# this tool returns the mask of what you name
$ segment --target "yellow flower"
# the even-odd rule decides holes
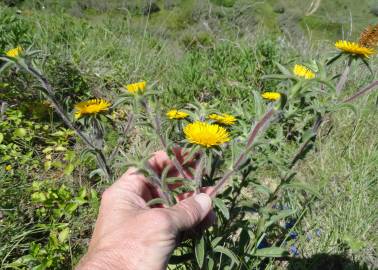
[[[350,54],[366,58],[368,58],[372,55],[376,53],[376,51],[372,48],[368,48],[361,45],[357,43],[343,40],[340,40],[335,43],[335,47],[342,51],[344,53]]]
[[[306,67],[302,65],[296,64],[294,67],[293,72],[296,76],[306,78],[304,79],[310,80],[308,79],[313,79],[315,77],[315,73],[311,71],[311,70]]]
[[[175,119],[183,119],[189,116],[189,114],[185,112],[174,109],[170,110],[166,113],[166,115],[167,117],[172,120]]]
[[[19,56],[23,51],[23,49],[19,46],[17,46],[17,47],[10,50],[6,51],[6,56],[10,57],[14,57],[14,58]]]
[[[12,170],[12,166],[11,165],[7,165],[6,167],[5,165],[5,170],[8,171]]]
[[[281,95],[280,93],[276,92],[266,92],[260,95],[265,99],[269,100],[270,101],[275,101],[279,99],[280,99]]]
[[[233,116],[228,114],[221,114],[223,115],[216,114],[212,114],[208,116],[208,120],[209,119],[213,120],[220,124],[227,125],[231,125],[235,124],[236,120],[237,119]]]
[[[191,143],[200,145],[209,148],[215,146],[220,145],[230,140],[229,134],[226,129],[216,124],[211,124],[199,121],[189,124],[184,127],[184,133],[187,140]]]
[[[78,119],[85,115],[89,115],[96,114],[102,112],[108,111],[110,106],[111,106],[111,103],[103,99],[93,99],[82,102],[81,102],[75,105],[75,118]]]
[[[139,93],[143,93],[144,92],[146,87],[146,82],[144,81],[140,81],[142,82],[139,82],[127,85],[125,87],[129,93],[135,94]]]

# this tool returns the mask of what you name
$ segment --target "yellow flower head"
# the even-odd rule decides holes
[[[19,46],[15,48],[14,48],[5,52],[6,56],[10,57],[14,57],[14,58],[19,56],[23,51],[23,49]]]
[[[296,76],[301,77],[307,79],[307,80],[312,79],[315,77],[315,73],[311,71],[311,70],[306,67],[302,65],[296,64],[294,67],[293,72]]]
[[[11,171],[12,170],[12,166],[11,165],[7,165],[6,167],[5,165],[5,170],[7,171]]]
[[[267,100],[271,101],[275,101],[279,99],[280,99],[281,95],[280,93],[276,92],[266,92],[260,95],[262,96],[262,97]]]
[[[111,103],[103,99],[92,99],[82,102],[81,102],[75,105],[75,118],[78,119],[85,115],[94,115],[98,113],[108,111],[110,106],[111,106]]]
[[[184,127],[184,133],[187,140],[191,143],[203,146],[209,148],[215,146],[220,145],[230,140],[229,134],[226,129],[216,124],[211,124],[199,121],[189,124]]]
[[[344,53],[358,56],[366,58],[368,58],[372,55],[376,53],[376,51],[372,48],[368,48],[361,45],[357,43],[343,40],[340,40],[335,43],[335,47],[342,51]]]
[[[142,93],[145,91],[146,87],[146,82],[144,81],[140,81],[142,82],[139,82],[127,85],[125,87],[129,93],[135,94]]]
[[[212,114],[208,116],[208,120],[209,119],[213,120],[220,124],[227,125],[231,125],[235,124],[236,120],[237,119],[233,116],[228,114],[221,114],[223,115],[216,114]]]
[[[172,120],[175,119],[183,119],[189,116],[189,114],[185,112],[174,109],[170,110],[166,113],[166,115],[167,117]]]

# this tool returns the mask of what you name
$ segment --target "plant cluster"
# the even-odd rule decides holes
[[[139,131],[148,143],[133,157],[128,156],[128,166],[134,166],[144,173],[160,191],[160,196],[149,202],[150,207],[166,207],[176,204],[182,195],[196,194],[205,186],[214,186],[211,194],[218,216],[217,223],[203,234],[184,241],[175,251],[168,266],[173,269],[254,269],[273,264],[272,258],[290,256],[287,247],[293,234],[292,228],[304,214],[305,207],[299,210],[286,208],[284,197],[293,196],[303,205],[309,204],[317,195],[311,184],[301,181],[297,174],[297,167],[300,161],[313,146],[320,126],[335,110],[350,109],[357,111],[350,102],[374,89],[378,83],[374,81],[355,92],[352,96],[342,99],[341,95],[354,61],[362,61],[370,70],[369,58],[376,53],[377,37],[376,25],[364,31],[359,42],[337,41],[335,46],[339,53],[328,58],[314,60],[309,63],[293,65],[289,68],[274,61],[281,74],[265,74],[261,80],[270,82],[262,85],[274,85],[275,89],[251,90],[248,95],[253,95],[253,104],[238,102],[234,111],[226,111],[210,100],[198,100],[167,109],[162,107],[163,92],[158,83],[136,82],[119,86],[120,95],[110,100],[99,96],[78,102],[68,110],[47,78],[37,68],[37,52],[18,46],[5,51],[0,57],[2,64],[1,73],[11,72],[16,68],[25,72],[41,84],[40,92],[67,127],[48,136],[56,138],[41,151],[45,156],[45,169],[64,167],[64,173],[71,174],[75,167],[75,153],[67,149],[73,134],[86,147],[82,154],[94,156],[98,167],[90,173],[90,177],[97,175],[107,182],[115,181],[115,160],[123,157],[127,146],[127,136],[136,136],[133,132]],[[65,255],[69,250],[69,221],[78,208],[96,197],[83,188],[76,196],[65,186],[45,188],[43,182],[35,182],[32,187],[33,192],[31,198],[36,207],[35,213],[40,229],[49,232],[47,245],[32,243],[29,254],[11,263],[12,268],[30,264],[41,269],[60,267],[66,263]],[[43,127],[38,128],[27,122],[28,128],[9,129],[6,135],[0,133],[0,145],[8,158],[2,160],[8,173],[13,169],[8,161],[20,157],[11,153],[20,145],[10,145],[16,138],[24,138],[25,143],[37,137],[30,130],[47,130]],[[157,148],[165,150],[173,162],[174,167],[167,167],[159,176],[148,165],[152,150]],[[331,73],[330,67],[345,55],[348,63],[341,76]],[[116,144],[109,148],[107,135],[113,127],[120,136]],[[7,109],[6,121],[0,124],[11,126],[10,122],[22,117]],[[50,161],[57,152],[64,152],[62,163]],[[24,147],[27,161],[33,156]],[[296,255],[296,250],[290,249],[291,255]],[[127,117],[119,116],[126,110]],[[197,76],[194,71],[189,76]]]

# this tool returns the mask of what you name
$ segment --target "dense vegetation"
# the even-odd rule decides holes
[[[377,92],[372,91],[347,103],[341,102],[377,79],[377,60],[373,55],[368,62],[370,69],[359,59],[351,63],[351,71],[343,91],[337,95],[333,91],[348,61],[346,56],[328,65],[337,51],[333,44],[339,39],[356,40],[365,27],[376,22],[377,10],[374,1],[311,1],[280,1],[215,0],[211,1],[96,1],[27,1],[5,0],[0,3],[0,53],[19,46],[23,49],[25,62],[0,61],[0,226],[0,269],[66,269],[74,266],[85,252],[97,212],[101,194],[130,164],[134,165],[161,146],[154,131],[154,121],[150,122],[138,99],[126,94],[125,84],[146,80],[150,91],[147,98],[155,114],[163,118],[162,123],[171,141],[180,144],[180,126],[164,118],[165,112],[173,108],[189,110],[193,119],[200,118],[202,112],[228,113],[236,116],[237,124],[229,130],[234,142],[243,141],[272,105],[260,97],[261,92],[277,91],[288,98],[289,103],[279,102],[275,107],[279,114],[260,135],[240,172],[214,202],[218,212],[218,224],[208,231],[205,238],[190,240],[176,251],[170,267],[174,269],[211,269],[213,263],[215,269],[373,269],[377,267],[377,209],[378,151]],[[243,152],[243,146],[233,143],[217,152],[206,152],[211,161],[203,176],[203,185],[213,185],[235,156]],[[92,98],[103,98],[115,105],[111,112],[92,121],[74,121],[74,104]],[[54,109],[51,100],[56,101],[78,129],[100,139],[101,151],[107,156],[112,177],[107,176],[96,155]],[[298,80],[292,76],[292,69],[298,62],[318,72],[320,79],[312,82]],[[54,94],[48,93],[27,67],[34,67],[51,85]],[[95,122],[101,133],[91,134]],[[131,130],[128,126],[132,114],[135,124]],[[292,94],[294,89],[302,89],[298,95]]]

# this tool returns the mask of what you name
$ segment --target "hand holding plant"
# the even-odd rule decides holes
[[[103,194],[99,215],[87,255],[83,258],[77,269],[83,270],[88,269],[166,269],[169,257],[179,240],[185,232],[192,233],[211,224],[211,200],[209,196],[203,193],[182,200],[176,205],[169,208],[152,208],[148,205],[149,201],[159,196],[159,191],[141,174],[135,168],[130,168],[124,175],[109,188]],[[157,174],[162,174],[161,169],[173,165],[164,152],[158,152],[150,159],[149,164]],[[202,189],[207,193],[212,189]]]

